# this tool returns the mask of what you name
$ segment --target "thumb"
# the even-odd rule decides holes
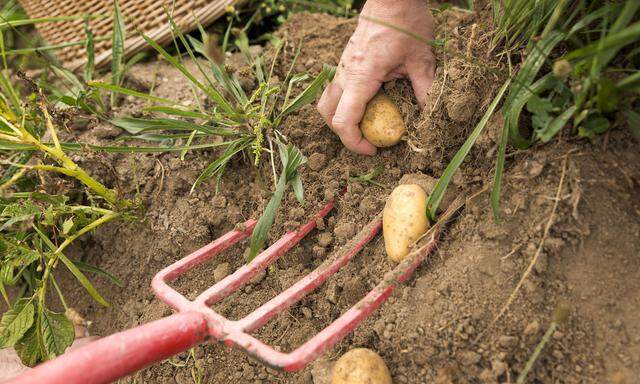
[[[425,59],[427,60],[412,61],[407,67],[408,76],[412,84],[415,95],[420,107],[424,107],[424,105],[428,91],[431,87],[433,83],[435,75],[435,66],[432,60]]]

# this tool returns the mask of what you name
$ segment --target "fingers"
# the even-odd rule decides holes
[[[361,119],[368,102],[376,93],[380,85],[380,82],[368,80],[369,81],[354,81],[350,75],[347,81],[345,77],[337,75],[333,82],[330,83],[324,91],[317,105],[318,110],[329,127],[338,135],[345,146],[352,151],[360,154],[373,155],[376,153],[376,148],[363,137],[358,125]],[[344,91],[338,83],[347,84]]]
[[[358,125],[363,117],[367,104],[375,95],[380,87],[381,83],[373,78],[365,76],[357,77],[352,75],[345,83],[345,87],[331,122],[331,127],[340,137],[345,147],[357,153],[368,155],[374,155],[377,148],[364,138]]]
[[[411,82],[417,100],[421,107],[423,107],[425,102],[426,96],[433,83],[435,74],[435,66],[431,60],[422,60],[418,61],[414,60],[407,65],[408,76]]]
[[[331,127],[331,123],[337,107],[339,101],[342,94],[342,88],[338,85],[336,81],[332,81],[324,90],[317,105],[317,109],[325,121],[327,125]]]

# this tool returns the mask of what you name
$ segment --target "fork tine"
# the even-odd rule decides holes
[[[248,332],[251,332],[265,324],[276,315],[298,301],[308,293],[319,286],[348,262],[372,239],[376,236],[381,227],[381,214],[378,214],[374,219],[361,230],[359,234],[355,236],[353,240],[339,250],[348,249],[346,253],[333,258],[333,260],[329,259],[327,261],[280,294],[269,301],[238,322],[240,328]]]
[[[198,304],[212,305],[244,285],[249,280],[255,276],[293,247],[312,230],[316,227],[317,220],[325,217],[333,208],[335,204],[335,198],[333,198],[317,213],[305,224],[299,227],[296,231],[288,232],[249,263],[236,270],[234,273],[226,277],[222,280],[199,295],[194,302]]]

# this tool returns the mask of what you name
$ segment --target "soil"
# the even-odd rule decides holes
[[[497,225],[490,213],[486,191],[469,200],[458,218],[448,226],[436,252],[383,305],[350,334],[304,371],[293,374],[273,370],[235,349],[216,343],[195,348],[195,362],[186,352],[141,371],[122,382],[189,383],[194,365],[200,367],[204,383],[328,383],[331,364],[348,349],[362,346],[377,351],[387,363],[395,383],[513,383],[549,325],[560,302],[569,303],[570,316],[553,335],[528,377],[531,383],[634,383],[640,375],[640,222],[640,154],[633,138],[620,128],[590,143],[567,135],[547,145],[517,151],[509,148],[501,206],[503,221]],[[345,185],[348,191],[338,201],[335,211],[298,245],[257,278],[214,307],[232,320],[246,315],[322,263],[382,209],[386,197],[403,176],[412,175],[431,186],[481,116],[504,78],[497,59],[487,56],[489,17],[486,8],[472,14],[451,9],[437,14],[437,38],[447,38],[448,55],[439,55],[437,77],[425,108],[420,112],[407,82],[395,80],[384,88],[399,106],[408,126],[407,140],[394,147],[382,150],[373,158],[347,152],[311,105],[284,120],[281,130],[310,160],[301,170],[306,202],[300,206],[290,188],[270,234],[270,243],[300,224]],[[98,276],[91,279],[112,305],[100,308],[71,278],[63,284],[69,300],[92,323],[91,334],[106,335],[169,315],[172,311],[153,296],[149,283],[156,272],[234,228],[235,224],[260,215],[270,196],[270,167],[255,169],[249,159],[238,159],[227,169],[217,192],[214,179],[190,193],[191,185],[203,168],[218,154],[214,151],[187,152],[183,162],[177,154],[77,154],[80,164],[127,196],[138,196],[145,205],[144,221],[110,223],[76,245],[68,254],[116,274],[125,284],[121,288]],[[291,351],[331,323],[374,287],[394,265],[386,257],[380,236],[322,286],[256,332],[257,338],[284,351]],[[291,43],[303,42],[295,70],[317,73],[324,63],[336,65],[356,22],[320,14],[297,14],[277,32]],[[453,180],[452,193],[469,196],[491,185],[500,121],[494,118]],[[128,75],[128,84],[144,90],[154,85],[154,95],[191,101],[192,91],[179,73],[160,60],[136,65]],[[205,266],[176,281],[175,288],[191,298],[244,263],[244,248],[238,245]],[[89,129],[72,132],[82,141],[106,143],[122,133],[117,128],[95,123]],[[503,317],[492,324],[541,244],[542,250],[532,271]],[[289,43],[276,66],[276,75],[283,79],[297,48]],[[384,168],[375,185],[350,180],[348,176],[364,174],[378,166]],[[117,114],[141,115],[145,104],[126,98]],[[241,77],[246,71],[234,56],[227,63]],[[485,65],[471,64],[464,57],[478,57]],[[550,234],[543,239],[545,227],[551,218]],[[552,213],[558,188],[557,210]]]

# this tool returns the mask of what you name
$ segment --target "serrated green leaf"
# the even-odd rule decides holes
[[[62,225],[62,232],[64,235],[68,235],[72,229],[74,225],[74,221],[73,218],[68,218],[70,219],[65,220]]]
[[[75,333],[73,323],[62,313],[55,313],[45,308],[39,316],[39,322],[43,348],[47,359],[52,359],[64,353],[67,348],[74,342]]]
[[[15,344],[14,348],[24,365],[31,367],[35,366],[42,358],[37,335],[37,328],[35,324],[29,328],[23,337]]]
[[[33,324],[35,310],[31,299],[21,298],[15,302],[13,307],[5,313],[0,321],[0,346],[1,348],[14,346],[17,341],[21,339],[26,332]]]
[[[6,229],[10,227],[14,224],[19,222],[32,220],[41,213],[40,209],[36,206],[29,200],[23,200],[18,203],[10,204],[5,207],[0,215],[0,219],[7,219],[4,224],[0,227],[0,231],[4,231]]]

